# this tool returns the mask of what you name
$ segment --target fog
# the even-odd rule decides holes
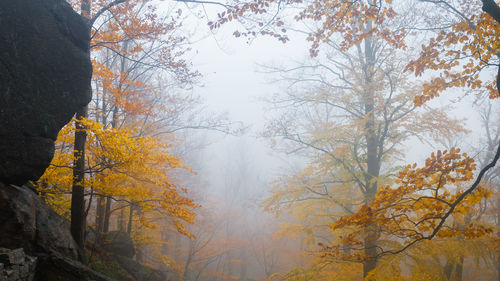
[[[476,27],[492,27],[491,18],[474,17],[481,12],[481,3],[465,4],[461,1],[414,1],[365,1],[352,1],[360,6],[341,1],[323,11],[324,0],[304,10],[306,3],[263,1],[249,5],[236,1],[241,9],[202,1],[150,2],[169,20],[182,23],[162,35],[173,43],[159,57],[171,59],[167,65],[131,67],[136,62],[126,56],[152,48],[147,57],[153,57],[156,43],[126,38],[114,47],[127,55],[116,55],[108,50],[96,49],[93,58],[116,74],[94,78],[94,96],[90,117],[107,129],[132,128],[137,141],[149,137],[165,146],[151,149],[162,156],[131,161],[131,172],[120,166],[128,162],[121,158],[106,169],[116,172],[114,186],[130,186],[119,194],[108,186],[96,187],[99,203],[89,202],[89,223],[95,226],[99,235],[100,218],[106,215],[97,205],[114,196],[118,198],[108,214],[110,230],[127,231],[136,244],[136,260],[162,272],[170,280],[201,281],[238,280],[490,280],[500,275],[498,249],[498,167],[479,173],[494,158],[500,130],[497,101],[487,98],[499,94],[494,87],[498,61],[491,48],[479,48],[497,32],[497,27],[478,37]],[[150,106],[152,110],[138,113],[130,109],[136,100],[113,93],[111,85],[118,84],[121,91],[125,74],[139,77],[130,83],[131,93],[142,93],[145,107]],[[105,185],[108,174],[89,174],[86,179]],[[478,175],[485,176],[480,186],[472,183]],[[112,15],[98,23],[104,26],[115,19]],[[236,31],[255,33],[249,36],[234,36]],[[113,156],[105,154],[104,162],[109,163]],[[155,87],[136,90],[150,83]],[[284,32],[289,42],[280,42]],[[106,109],[114,121],[106,119]],[[105,104],[116,98],[112,107]],[[221,20],[220,26],[208,25]],[[151,178],[141,174],[150,171]]]
[[[195,26],[192,65],[202,73],[201,83],[191,91],[201,97],[208,112],[226,113],[229,120],[246,128],[243,132],[235,134],[212,131],[195,132],[186,139],[202,138],[207,144],[187,153],[193,160],[199,183],[191,192],[204,195],[198,198],[202,207],[199,220],[207,220],[214,228],[210,238],[203,237],[206,233],[194,226],[199,236],[195,240],[176,235],[174,257],[184,268],[183,275],[186,280],[263,280],[269,278],[273,280],[284,280],[295,274],[300,277],[306,271],[316,242],[331,242],[330,238],[321,238],[326,230],[316,230],[309,234],[306,229],[301,231],[293,210],[285,208],[280,210],[272,191],[288,175],[300,172],[309,162],[307,154],[298,153],[292,148],[279,148],[275,138],[265,137],[266,128],[273,119],[280,118],[270,101],[275,94],[289,90],[290,83],[279,72],[269,71],[288,65],[299,65],[310,60],[309,53],[310,44],[305,40],[305,35],[290,31],[291,41],[285,44],[275,39],[259,36],[248,39],[235,37],[231,34],[239,25],[230,23],[213,32],[203,24],[211,18],[191,22],[186,28]],[[470,132],[446,139],[430,141],[417,137],[410,137],[400,145],[405,154],[396,158],[392,165],[403,165],[416,162],[422,165],[432,152],[457,146],[472,154],[479,155],[478,147],[485,136],[479,112],[488,102],[465,91],[456,91],[433,100],[425,106],[429,108],[447,108],[449,116],[458,120]],[[213,15],[216,7],[204,5],[204,13]],[[291,280],[319,280],[324,277],[303,277]],[[311,218],[305,215],[302,219],[306,226]],[[210,253],[209,247],[214,247],[220,251],[216,253]],[[349,278],[358,279],[359,274],[352,274]],[[284,198],[282,204],[290,204]],[[196,243],[204,244],[197,248]],[[193,249],[199,250],[195,255]],[[205,249],[211,254],[203,253]]]

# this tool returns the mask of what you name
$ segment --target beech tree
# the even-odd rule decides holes
[[[446,224],[447,219],[459,216],[471,208],[483,198],[490,195],[481,185],[481,181],[488,170],[494,167],[500,155],[498,149],[478,173],[474,181],[474,172],[476,168],[474,160],[458,149],[452,149],[444,152],[439,151],[426,160],[425,167],[416,169],[415,165],[406,167],[399,175],[398,188],[388,187],[381,190],[377,202],[362,207],[358,213],[334,224],[334,228],[348,224],[385,222],[389,229],[392,222],[399,231],[389,230],[391,234],[396,235],[405,241],[401,248],[389,251],[391,253],[397,253],[405,250],[419,241],[432,239],[435,237],[463,235],[467,237],[479,237],[491,233],[492,229],[481,224],[472,223],[462,228]],[[425,84],[423,93],[414,100],[419,105],[452,87],[469,87],[473,89],[481,89],[491,98],[498,98],[498,78],[484,81],[480,80],[479,74],[487,69],[496,58],[498,25],[494,18],[499,7],[492,1],[483,1],[482,9],[487,12],[477,15],[480,5],[455,8],[450,1],[424,1],[443,5],[453,13],[457,14],[459,19],[449,30],[440,30],[436,37],[430,40],[428,45],[424,45],[420,57],[408,65],[408,69],[420,75],[427,69],[442,71],[438,77]],[[426,196],[424,190],[432,190],[433,195]]]
[[[250,2],[233,1],[222,5],[226,9],[208,24],[213,29],[231,21],[239,20],[245,29],[235,31],[234,36],[270,35],[286,43],[289,39],[281,12],[286,6],[295,8],[295,20],[314,26],[308,33],[312,63],[285,69],[283,78],[292,82],[291,90],[271,101],[286,114],[269,124],[267,136],[287,142],[289,150],[309,160],[306,168],[280,179],[265,206],[272,211],[288,211],[297,220],[285,230],[303,235],[311,247],[320,243],[310,271],[298,267],[281,277],[292,279],[297,276],[317,280],[334,278],[337,269],[322,267],[323,263],[339,259],[363,263],[363,276],[367,279],[375,278],[377,262],[398,261],[396,254],[431,245],[434,239],[491,239],[494,228],[470,214],[480,213],[493,192],[481,183],[489,179],[500,155],[499,138],[488,138],[488,154],[479,164],[459,148],[440,150],[430,155],[423,165],[406,165],[401,169],[393,164],[404,154],[400,145],[413,135],[425,141],[437,141],[447,134],[464,132],[458,121],[450,121],[443,110],[427,110],[429,101],[451,90],[464,89],[496,99],[500,92],[499,40],[500,8],[494,1],[415,0],[412,7],[405,9],[407,1],[376,0],[312,0],[308,2],[297,0],[254,0]],[[59,155],[40,183],[41,190],[58,210],[65,213],[69,206],[65,196],[50,196],[54,189],[71,190],[71,230],[77,244],[83,247],[86,215],[95,206],[97,233],[108,231],[113,211],[120,212],[115,227],[133,232],[133,225],[155,228],[151,222],[159,218],[172,221],[176,231],[191,236],[180,221],[191,222],[197,205],[185,196],[186,190],[174,184],[166,174],[173,168],[190,169],[169,152],[169,142],[173,132],[186,126],[167,126],[163,114],[169,110],[161,101],[163,82],[175,80],[177,85],[188,85],[197,75],[181,57],[183,37],[176,34],[177,18],[160,18],[149,1],[124,0],[106,1],[76,0],[71,3],[88,20],[95,74],[92,87],[95,94],[94,103],[76,114],[74,129],[67,128],[59,143]],[[235,255],[233,245],[224,249],[217,258],[222,272],[232,274]],[[416,21],[409,25],[406,9],[417,14],[421,8],[432,9],[421,22]],[[416,57],[410,51],[412,37],[425,41]],[[454,272],[460,272],[464,257],[452,264]],[[446,15],[449,25],[435,24]],[[433,37],[429,40],[419,34],[423,29]],[[138,240],[147,241],[143,232],[136,236]],[[169,78],[155,76],[158,69]],[[125,150],[137,151],[134,155],[126,155]],[[241,276],[245,277],[245,267],[241,266]],[[344,269],[350,271],[353,265],[349,263]],[[184,2],[213,3],[209,1],[189,1]],[[97,195],[98,204],[91,204]],[[129,211],[127,224],[125,211]]]
[[[325,236],[314,232],[315,225],[321,226],[318,231],[329,232],[324,226],[343,215],[355,212],[360,204],[372,204],[380,186],[389,181],[397,166],[389,164],[398,160],[404,153],[403,143],[411,137],[416,136],[425,141],[438,141],[442,136],[457,134],[464,131],[457,120],[449,119],[443,109],[417,108],[411,100],[419,93],[420,85],[411,81],[411,77],[403,71],[404,63],[401,58],[409,53],[394,51],[386,39],[373,35],[367,35],[353,44],[352,49],[346,49],[332,40],[316,50],[320,51],[316,59],[301,65],[275,71],[286,81],[290,81],[290,86],[285,94],[278,95],[270,101],[272,106],[283,113],[268,126],[267,134],[277,140],[282,139],[292,145],[287,151],[302,152],[310,164],[304,169],[287,180],[281,179],[267,204],[268,208],[278,210],[283,208],[308,222],[308,236]],[[364,239],[362,243],[365,259],[363,264],[365,276],[376,267],[378,230],[367,223],[362,230]],[[332,243],[332,240],[317,241],[311,237],[314,247],[317,242]],[[367,22],[365,27],[361,22],[359,29],[368,29],[372,22]],[[389,28],[384,24],[379,24],[378,29]]]
[[[117,164],[109,164],[116,160],[101,158],[101,164],[92,163],[99,155],[86,159],[86,137],[88,129],[83,124],[92,124],[88,117],[101,124],[102,128],[125,129],[123,124],[130,129],[133,123],[145,125],[148,118],[165,112],[159,107],[154,107],[159,92],[150,83],[154,79],[151,74],[153,70],[161,70],[171,79],[178,82],[177,86],[189,86],[199,74],[190,70],[189,64],[181,58],[186,49],[179,46],[186,39],[177,33],[179,14],[161,16],[157,13],[156,8],[147,1],[104,1],[76,0],[69,3],[87,19],[91,37],[90,52],[94,67],[93,85],[94,101],[98,106],[82,108],[77,114],[75,120],[75,130],[70,133],[74,135],[73,148],[74,156],[68,159],[73,159],[73,183],[71,201],[71,230],[77,244],[83,248],[86,216],[94,198],[93,194],[89,197],[89,201],[85,203],[86,190],[92,189],[94,177],[116,167]],[[98,231],[108,230],[111,200],[110,192],[99,193],[99,208],[104,197],[108,206],[103,210],[99,209]],[[140,140],[146,132],[133,128],[132,131],[136,132],[135,140]],[[158,152],[166,149],[158,138]],[[103,147],[99,140],[91,145],[95,155],[95,145]],[[92,171],[93,165],[101,165],[107,161],[108,164]],[[68,141],[60,146],[67,148]],[[134,212],[130,206],[130,215]],[[139,122],[139,117],[146,118]],[[132,141],[132,136],[126,134]]]
[[[414,2],[419,5],[438,9],[430,12],[431,24],[415,30],[435,30],[437,35],[422,47],[421,55],[406,65],[405,70],[420,76],[428,69],[439,76],[424,83],[421,92],[412,98],[414,106],[421,106],[427,101],[452,88],[467,88],[477,91],[483,90],[492,98],[498,97],[499,78],[482,81],[481,73],[486,73],[490,67],[497,68],[499,8],[493,0],[472,1],[472,2],[423,0]],[[341,51],[357,50],[362,46],[361,53],[365,55],[365,82],[370,82],[370,75],[377,66],[374,62],[374,53],[368,52],[372,38],[379,38],[385,44],[395,49],[403,50],[407,48],[408,27],[396,23],[404,17],[400,13],[401,2],[385,1],[318,1],[305,2],[305,8],[299,8],[295,18],[299,21],[308,21],[317,22],[319,26],[311,31],[308,38],[312,43],[310,55],[314,57],[318,55],[322,45],[336,44]],[[436,195],[435,200],[443,199],[445,206],[445,212],[439,212],[437,218],[430,219],[436,211],[427,208],[428,213],[423,212],[423,220],[413,221],[418,225],[424,221],[430,223],[427,233],[418,232],[413,236],[408,233],[404,233],[410,242],[394,252],[400,252],[420,241],[431,239],[440,233],[446,233],[445,222],[456,212],[460,216],[461,205],[466,209],[488,194],[481,191],[479,183],[487,170],[494,167],[500,155],[498,148],[491,162],[480,170],[476,181],[472,184],[474,165],[472,159],[458,149],[451,150],[431,155],[424,168],[420,169],[410,166],[404,169],[399,180],[403,182],[412,180],[416,177],[430,178],[456,172],[461,175],[454,175],[448,179],[454,182],[462,181],[464,185],[470,184],[468,188],[455,186],[450,198],[440,198]],[[209,24],[214,29],[229,21],[237,20],[249,27],[250,31],[236,31],[234,36],[270,35],[286,42],[288,38],[279,13],[283,7],[297,5],[303,1],[267,1],[263,0],[250,3],[237,3],[228,7],[226,12],[219,14],[217,19]],[[377,157],[377,146],[375,132],[373,113],[374,103],[370,103],[371,95],[367,94],[367,102],[364,114],[366,143],[367,177],[372,180],[367,181],[366,188],[372,189],[371,196],[360,210],[369,218],[383,200],[389,206],[394,194],[404,186],[395,189],[391,186],[382,189],[380,198],[375,197],[378,187],[379,165],[375,165]],[[374,258],[377,254],[373,242],[378,235],[375,229],[371,238],[364,233],[363,249],[373,249],[361,257],[365,262],[365,277],[369,270],[374,268]],[[315,142],[306,141],[294,132],[284,131],[283,135],[315,149]],[[443,18],[443,14],[453,17],[449,26],[435,26],[436,22]],[[469,230],[472,236],[486,234],[491,231],[474,226]],[[445,183],[438,180],[430,183],[436,192]],[[370,218],[361,225],[364,230],[370,229],[373,221]],[[354,214],[349,225],[356,224],[361,217]],[[256,21],[246,21],[245,16],[256,15]],[[347,226],[342,219],[333,228]],[[427,188],[419,184],[413,191]],[[433,208],[444,208],[438,202]],[[273,17],[260,17],[267,12]],[[462,231],[454,230],[456,235]],[[325,249],[332,250],[328,245]]]

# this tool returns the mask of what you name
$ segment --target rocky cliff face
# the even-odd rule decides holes
[[[0,182],[0,281],[109,281],[113,280],[90,269],[76,260],[78,256],[77,247],[69,231],[68,221],[58,215],[40,199],[36,193],[26,186],[5,185]]]
[[[73,259],[78,259],[77,248],[68,230],[69,228],[68,222],[57,214],[40,199],[36,193],[25,187],[20,187],[9,185],[4,185],[0,183],[0,224],[1,228],[0,239],[0,247],[4,247],[12,249],[23,248],[28,254],[33,255],[43,254],[48,255],[58,255]]]
[[[27,255],[24,253],[23,249],[17,249],[11,250],[3,248],[0,248],[0,281],[33,281],[34,279],[37,258]]]
[[[43,173],[52,159],[54,150],[54,142],[60,129],[72,118],[76,111],[87,104],[91,97],[90,82],[92,69],[88,51],[89,45],[89,31],[86,23],[71,7],[65,0],[1,0],[0,5],[0,249],[0,262],[0,280],[29,280],[46,281],[63,280],[67,281],[112,280],[91,270],[74,260],[77,256],[77,249],[69,231],[68,222],[53,211],[25,184],[30,180],[37,180]]]
[[[88,28],[83,19],[63,0],[1,0],[0,5],[0,182],[6,183],[22,184],[29,180],[36,180],[41,176],[53,157],[54,142],[60,129],[69,121],[77,110],[88,103],[91,97],[90,83],[91,75],[91,64],[88,54],[89,39]]]
[[[0,0],[0,281],[114,281],[109,278],[90,269],[76,260],[83,250],[78,249],[69,231],[68,222],[57,214],[42,201],[28,181],[38,179],[48,166],[53,156],[55,140],[59,131],[77,111],[90,101],[91,63],[89,57],[89,31],[85,22],[64,0]],[[130,275],[134,280],[165,280],[163,275],[133,260],[134,246],[129,236],[125,233],[116,232],[108,234],[104,248]]]

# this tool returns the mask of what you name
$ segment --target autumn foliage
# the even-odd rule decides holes
[[[499,95],[495,79],[483,81],[480,75],[485,70],[491,67],[491,61],[495,60],[499,49],[500,23],[496,22],[491,16],[486,13],[469,14],[473,11],[477,11],[478,7],[468,4],[464,7],[472,10],[465,10],[461,20],[453,24],[451,28],[439,31],[428,43],[423,45],[419,57],[408,63],[407,70],[414,72],[416,76],[420,76],[429,71],[435,71],[440,74],[426,82],[422,94],[415,98],[415,104],[420,105],[433,98],[450,88],[467,88],[472,90],[483,89],[491,99],[498,98]]]
[[[471,182],[476,167],[474,160],[458,149],[453,149],[449,151],[439,151],[426,160],[424,167],[418,169],[416,164],[406,166],[399,174],[395,182],[396,186],[386,186],[379,189],[375,201],[370,205],[362,205],[356,213],[350,216],[341,218],[330,226],[334,229],[348,228],[352,230],[347,235],[338,237],[342,243],[342,247],[334,247],[326,246],[324,249],[328,255],[345,255],[345,249],[349,249],[353,258],[361,259],[370,258],[358,253],[362,245],[363,229],[369,226],[375,227],[379,237],[384,240],[397,241],[399,245],[395,247],[393,243],[388,249],[381,244],[379,248],[379,255],[399,253],[418,241],[435,237],[441,238],[461,236],[471,239],[492,233],[492,227],[476,222],[467,222],[463,220],[474,210],[476,204],[491,195],[489,191],[483,188],[477,188],[474,193],[458,204],[457,200],[463,193],[463,186]],[[452,213],[455,222],[451,224],[445,224],[446,220]],[[439,229],[437,225],[444,225]]]
[[[482,177],[497,161],[498,155],[477,170],[473,159],[456,148],[438,152],[430,156],[422,168],[409,164],[393,177],[379,174],[380,166],[373,165],[377,146],[381,148],[377,158],[380,164],[385,148],[382,125],[377,123],[377,107],[383,102],[371,101],[381,91],[393,91],[394,85],[388,82],[383,90],[379,85],[381,79],[375,75],[379,71],[390,77],[390,70],[384,69],[383,50],[390,48],[406,57],[404,73],[414,73],[420,85],[416,94],[411,99],[415,107],[425,107],[427,102],[445,92],[476,93],[479,100],[483,95],[495,100],[498,96],[498,66],[499,6],[493,1],[417,1],[405,5],[404,1],[271,1],[260,0],[249,3],[236,3],[209,25],[215,29],[225,22],[237,20],[250,31],[235,32],[236,36],[270,35],[284,42],[288,40],[287,29],[297,30],[297,24],[284,21],[279,12],[291,8],[295,21],[307,25],[307,40],[311,41],[310,56],[317,57],[326,49],[325,61],[330,60],[334,66],[329,68],[325,62],[295,68],[327,68],[341,83],[331,80],[321,80],[324,86],[313,89],[324,94],[295,94],[276,102],[279,108],[291,101],[295,118],[300,118],[297,108],[308,103],[343,110],[341,117],[359,114],[364,123],[364,130],[356,129],[359,139],[349,141],[344,150],[362,151],[361,156],[352,158],[341,152],[340,144],[347,139],[341,132],[345,122],[328,121],[323,124],[315,123],[307,129],[294,120],[279,120],[270,125],[271,136],[296,144],[294,151],[310,150],[314,152],[306,154],[313,164],[294,175],[280,180],[269,201],[272,210],[297,216],[299,222],[290,226],[305,237],[325,237],[313,225],[321,226],[323,222],[313,213],[327,221],[329,216],[334,241],[322,244],[319,253],[327,264],[331,260],[361,261],[372,266],[365,267],[365,278],[375,278],[366,271],[372,269],[378,258],[390,253],[408,252],[419,242],[432,239],[487,239],[494,235],[492,225],[472,219],[482,213],[491,191],[480,184]],[[334,216],[342,209],[349,211],[351,207],[338,196],[347,185],[359,186],[365,200],[354,212],[339,219]],[[364,111],[329,98],[341,91],[348,99],[357,85],[361,89],[359,102],[364,104]],[[303,81],[317,81],[325,76],[317,76],[290,79],[293,86]],[[352,83],[352,70],[348,66],[358,63],[357,83]],[[306,111],[306,119],[321,118],[317,111]],[[245,16],[255,15],[256,22],[247,22]],[[379,259],[380,265],[391,258]],[[372,197],[370,190],[373,186],[376,194]],[[353,193],[350,198],[357,198],[359,194]],[[292,72],[292,67],[282,73]],[[332,57],[332,49],[338,53]],[[415,48],[420,54],[412,53]]]
[[[136,258],[170,270],[169,277],[188,280],[207,278],[229,280],[248,278],[246,256],[250,255],[268,280],[461,280],[465,263],[482,266],[479,256],[490,262],[498,253],[498,203],[495,177],[490,174],[499,157],[498,140],[488,131],[488,156],[472,157],[455,146],[454,141],[469,132],[460,120],[448,115],[448,107],[433,106],[431,101],[445,94],[476,94],[476,101],[499,98],[499,80],[497,72],[500,44],[499,6],[493,1],[291,0],[269,0],[233,1],[217,5],[225,7],[207,23],[211,31],[238,21],[235,37],[270,36],[287,43],[290,32],[299,31],[310,44],[309,60],[301,65],[270,70],[288,84],[286,90],[268,100],[280,116],[269,122],[264,134],[278,148],[301,159],[301,164],[275,180],[268,196],[262,203],[264,210],[278,215],[279,219],[253,223],[274,232],[245,231],[248,211],[236,193],[242,193],[241,182],[231,182],[234,193],[227,192],[212,205],[213,210],[203,209],[193,198],[192,188],[203,184],[183,185],[178,174],[197,174],[178,156],[176,144],[182,141],[169,121],[178,119],[173,92],[191,87],[199,76],[183,56],[189,51],[187,38],[181,33],[182,10],[174,10],[164,16],[150,0],[85,1],[75,0],[70,3],[86,17],[91,27],[91,57],[94,68],[92,87],[94,97],[85,116],[68,125],[59,133],[54,161],[38,183],[38,192],[61,215],[69,217],[71,188],[75,185],[74,171],[78,158],[74,148],[76,134],[86,132],[84,181],[78,182],[84,189],[87,234],[94,233],[96,246],[102,233],[113,230],[126,231],[133,237],[138,253]],[[416,139],[426,144],[448,147],[433,153],[421,164],[404,165],[406,143]]]
[[[188,235],[180,221],[192,223],[195,215],[192,209],[198,207],[192,200],[186,197],[187,190],[175,186],[168,177],[168,171],[177,168],[190,170],[182,163],[181,159],[172,155],[168,152],[169,146],[160,139],[148,136],[140,136],[131,128],[122,128],[118,129],[106,128],[101,124],[87,119],[84,123],[88,131],[87,150],[87,172],[89,176],[86,182],[91,189],[89,196],[94,198],[98,196],[112,197],[133,204],[137,211],[142,210],[134,219],[149,227],[154,227],[145,211],[161,213],[174,220],[179,231]],[[42,184],[39,190],[47,199],[48,203],[64,215],[68,210],[68,201],[64,200],[66,194],[70,193],[72,181],[71,165],[73,161],[72,144],[74,128],[67,125],[60,134],[57,141],[59,150],[49,168],[40,180]]]
[[[178,30],[181,24],[180,11],[173,11],[169,16],[159,12],[151,1],[76,1],[70,1],[74,8],[84,16],[89,24],[91,55],[93,66],[92,88],[93,98],[84,117],[80,117],[64,127],[57,138],[55,158],[38,183],[38,190],[43,198],[59,213],[70,218],[71,193],[75,185],[75,163],[80,159],[84,159],[83,179],[78,183],[84,189],[84,231],[87,238],[87,249],[92,257],[99,249],[103,233],[115,230],[129,233],[134,241],[139,260],[163,267],[170,261],[160,252],[155,252],[150,249],[163,242],[159,228],[169,228],[188,237],[194,237],[186,228],[186,224],[194,224],[195,210],[201,207],[188,195],[188,188],[180,184],[173,176],[181,170],[190,174],[195,174],[174,152],[175,135],[165,133],[169,114],[174,115],[180,113],[169,109],[167,89],[171,91],[182,88],[189,88],[199,75],[183,57],[187,49],[182,45],[186,39]],[[86,135],[84,158],[80,158],[75,146],[75,135],[83,131]]]

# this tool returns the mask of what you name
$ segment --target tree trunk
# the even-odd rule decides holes
[[[190,272],[189,267],[193,257],[194,253],[194,240],[191,240],[189,241],[188,256],[184,266],[184,271],[183,276],[184,280],[190,280],[188,279]]]
[[[75,158],[73,168],[72,198],[71,199],[71,220],[70,231],[77,245],[83,250],[84,248],[84,233],[86,225],[85,206],[84,180],[85,174],[85,158],[86,128],[81,122],[82,119],[87,117],[88,106],[85,106],[76,113],[75,129],[74,154]],[[90,0],[81,0],[81,13],[83,17],[89,19],[91,9],[90,4]],[[90,58],[90,42],[88,42],[88,54]],[[83,253],[80,253],[80,258],[83,262]],[[91,32],[91,28],[89,27],[89,33]]]
[[[119,231],[124,231],[125,219],[125,202],[122,202],[119,204],[120,208],[120,214],[117,222]]]
[[[111,213],[111,199],[110,197],[106,197],[106,203],[104,213],[103,232],[109,232],[110,219]]]
[[[111,211],[112,201],[111,196],[107,195],[109,196],[106,199],[104,222],[103,232],[107,232],[109,231],[110,223]],[[118,116],[118,107],[114,104],[111,125],[112,128],[116,128]]]
[[[96,210],[96,242],[98,245],[101,240],[104,230],[105,214],[105,197],[101,195],[98,195],[98,198]],[[103,86],[102,91],[101,110],[101,114],[96,114],[96,121],[99,122],[105,126],[107,125],[107,101],[106,94],[107,96],[107,91],[105,86]],[[98,118],[101,117],[101,120]]]
[[[445,280],[450,280],[453,272],[454,263],[453,263],[449,260],[447,260],[445,265],[444,268],[444,273],[446,278],[448,278]]]
[[[245,260],[246,254],[245,247],[242,247],[240,250],[240,258],[241,264],[240,275],[240,279],[242,280],[246,280],[247,278],[248,264]]]
[[[372,40],[368,38],[364,40],[365,59],[365,67],[364,71],[366,88],[363,99],[364,106],[365,130],[365,137],[367,148],[366,162],[367,166],[365,176],[365,185],[364,200],[366,205],[370,205],[374,201],[378,188],[377,180],[380,172],[380,160],[378,156],[378,148],[384,146],[379,143],[375,121],[375,110],[374,90],[369,87],[372,82],[372,76],[374,72],[375,58],[374,49],[372,45]],[[363,262],[363,276],[366,277],[377,265],[377,254],[376,241],[378,236],[377,231],[373,226],[368,226],[364,231],[365,235],[364,242],[365,253],[369,258]]]
[[[498,254],[497,257],[497,280],[500,281],[500,254]]]
[[[71,233],[77,245],[82,249],[84,248],[85,213],[84,182],[85,156],[86,128],[80,121],[87,116],[87,106],[79,110],[76,115],[75,128],[76,126],[74,149],[74,155],[75,157],[73,171],[73,180],[71,204]]]
[[[104,199],[102,196],[98,195],[98,197],[96,209],[96,220],[95,225],[96,223],[96,241],[94,242],[98,243],[101,239],[102,233],[103,233],[104,223],[105,210],[104,205]]]
[[[454,280],[458,281],[462,281],[463,279],[463,272],[464,266],[463,268],[464,259],[464,255],[462,254],[459,259],[459,261],[456,265],[455,267],[456,271],[456,275],[455,273],[456,279]]]
[[[461,255],[458,263],[453,261],[447,261],[445,266],[444,268],[444,272],[447,279],[447,280],[452,281],[462,281],[463,277],[463,267],[464,257],[465,256]]]
[[[127,229],[127,233],[130,235],[132,230],[133,216],[134,204],[132,203],[131,205],[130,203],[129,216]]]

